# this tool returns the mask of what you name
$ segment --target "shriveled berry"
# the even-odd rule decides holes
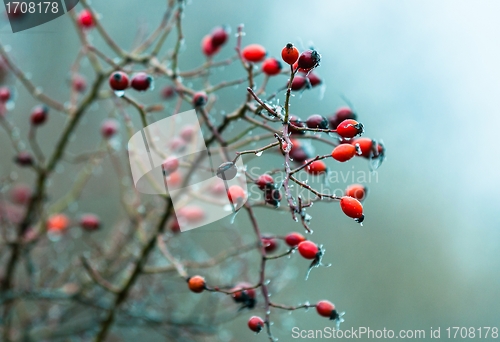
[[[352,119],[356,120],[357,119],[357,115],[348,107],[341,107],[336,111],[334,115],[332,115],[329,119],[331,128],[334,129],[343,121],[348,119]]]
[[[30,120],[32,125],[37,126],[41,125],[46,122],[48,115],[48,107],[44,105],[40,105],[33,108],[31,113]]]
[[[297,91],[302,89],[306,87],[307,83],[307,81],[305,77],[300,75],[295,75],[294,79],[292,81],[291,88],[293,91]]]
[[[300,54],[298,61],[298,67],[305,70],[309,70],[318,66],[320,62],[321,57],[319,53],[317,51],[313,50],[306,50]]]
[[[363,125],[355,120],[349,119],[345,120],[338,125],[336,129],[338,135],[344,138],[352,138],[363,133]]]
[[[94,25],[94,20],[90,11],[86,9],[85,9],[81,11],[78,16],[78,22],[81,27],[86,28],[92,28]]]
[[[316,160],[309,164],[306,168],[307,172],[312,175],[319,175],[325,173],[327,170],[326,164],[322,161],[320,160]]]
[[[281,55],[284,62],[290,65],[292,65],[298,60],[299,56],[299,51],[292,43],[288,43],[282,50]]]
[[[338,317],[334,304],[326,300],[321,300],[323,301],[319,301],[316,305],[316,310],[320,316],[327,317],[333,320],[337,319]]]
[[[237,185],[233,185],[229,187],[228,192],[227,194],[230,201],[234,204],[239,204],[246,200],[246,194],[244,190],[239,186]]]
[[[362,222],[363,218],[364,218],[363,213],[363,207],[361,203],[356,199],[352,197],[347,196],[343,196],[340,201],[340,205],[342,210],[347,216],[357,220],[357,222]]]
[[[94,231],[99,229],[101,224],[100,221],[99,217],[93,214],[85,214],[80,218],[80,222],[79,223],[81,228],[88,231]]]
[[[220,51],[220,47],[214,47],[212,43],[212,37],[211,35],[207,35],[202,39],[201,44],[202,50],[204,54],[208,57],[211,57],[216,54]]]
[[[140,72],[135,74],[132,78],[131,83],[131,87],[134,89],[138,91],[144,91],[148,90],[151,86],[153,82],[153,78],[147,74],[143,72]]]
[[[242,282],[237,284],[234,288],[231,289],[232,292],[235,291],[232,295],[233,300],[237,303],[243,303],[243,307],[251,309],[255,306],[256,302],[256,295],[255,290],[251,288],[252,286],[250,283]]]
[[[127,89],[129,86],[129,78],[127,74],[121,71],[116,71],[111,74],[109,78],[109,84],[112,89],[116,91],[121,91]]]
[[[18,153],[14,160],[19,166],[23,166],[24,167],[33,165],[34,161],[32,156],[29,152],[25,151],[22,151]]]
[[[59,233],[65,231],[69,226],[70,222],[68,217],[64,214],[57,214],[53,215],[48,218],[46,223],[48,231],[54,233]]]
[[[261,62],[265,57],[267,53],[264,47],[258,44],[252,44],[247,46],[243,49],[241,53],[243,58],[247,61],[257,63],[257,62]]]
[[[355,156],[356,154],[356,149],[353,145],[347,144],[342,144],[335,147],[331,154],[334,159],[340,162],[345,162],[349,160]]]
[[[273,58],[268,58],[263,62],[262,66],[262,70],[266,75],[271,76],[272,76],[276,75],[280,73],[282,69],[282,65],[281,64],[277,59]]]
[[[315,259],[320,251],[319,247],[318,247],[314,242],[310,241],[305,240],[307,241],[303,241],[298,244],[298,250],[301,256],[305,258],[306,259]]]
[[[168,157],[162,164],[162,168],[166,175],[169,175],[177,170],[179,166],[179,161],[177,158],[173,157]]]
[[[9,88],[4,86],[5,87],[0,87],[0,102],[4,103],[8,101],[11,97],[11,93]]]
[[[329,125],[328,119],[318,114],[314,114],[309,117],[306,121],[306,125],[310,128],[314,128],[327,129]]]
[[[270,253],[276,250],[278,246],[278,243],[276,239],[271,237],[262,237],[262,243],[265,249],[266,253]]]
[[[274,180],[272,176],[268,174],[264,174],[260,176],[257,178],[256,183],[259,188],[259,189],[264,190],[267,188],[273,188],[274,186]]]
[[[353,185],[349,185],[345,191],[345,196],[353,197],[354,198],[360,201],[364,200],[366,198],[367,192],[367,188],[364,186],[360,184],[351,184]]]
[[[249,329],[257,333],[259,333],[263,328],[265,323],[264,323],[263,319],[257,316],[253,316],[249,319],[248,324]]]
[[[216,27],[212,32],[211,39],[211,43],[214,48],[218,48],[225,44],[229,37],[229,27],[225,26]]]
[[[102,135],[104,139],[109,139],[115,135],[118,131],[119,124],[118,123],[115,119],[107,119],[102,123],[101,128],[101,135]]]
[[[285,242],[291,247],[293,247],[298,246],[301,242],[306,241],[306,238],[301,234],[297,232],[294,232],[287,234],[285,238]]]
[[[201,107],[207,104],[208,100],[208,98],[207,94],[203,91],[198,91],[200,92],[196,92],[193,96],[193,100],[192,101],[194,106],[197,107]]]
[[[197,293],[201,293],[205,289],[206,285],[205,279],[201,276],[197,275],[196,276],[190,277],[188,280],[188,286],[191,291]]]
[[[275,188],[265,189],[264,198],[265,202],[278,208],[282,197],[279,189]]]

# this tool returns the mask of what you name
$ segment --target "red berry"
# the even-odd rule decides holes
[[[288,43],[282,50],[281,55],[284,62],[290,65],[292,65],[298,60],[299,56],[299,51],[292,43]]]
[[[319,315],[325,317],[331,318],[332,319],[336,319],[337,315],[335,307],[332,303],[326,300],[321,300],[323,301],[319,301],[316,305],[316,309]]]
[[[275,238],[269,237],[262,237],[262,243],[267,253],[270,253],[276,250],[278,246],[277,240]]]
[[[307,172],[312,175],[317,175],[325,173],[327,170],[327,168],[324,162],[320,160],[316,160],[309,164],[306,168]]]
[[[345,162],[349,160],[354,157],[356,153],[356,149],[353,145],[347,144],[341,144],[334,148],[334,149],[331,154],[334,159],[340,162]]]
[[[343,121],[348,119],[352,119],[356,120],[357,116],[349,107],[341,107],[336,111],[334,115],[329,118],[331,128],[334,129]]]
[[[301,146],[297,147],[294,146],[289,153],[290,158],[294,161],[300,163],[304,162],[305,161],[310,158],[310,157],[304,148],[300,147]]]
[[[363,125],[355,120],[349,119],[345,120],[338,125],[336,129],[338,135],[344,138],[352,138],[363,133]]]
[[[28,185],[22,184],[17,184],[11,189],[10,193],[10,197],[12,202],[16,204],[23,205],[27,203],[30,199],[32,195],[32,191],[30,187]]]
[[[309,117],[306,121],[306,125],[310,128],[314,128],[327,129],[329,125],[328,119],[320,115],[316,114],[314,114]]]
[[[121,91],[127,89],[129,86],[129,79],[127,74],[121,71],[117,71],[113,73],[112,73],[109,78],[109,84],[112,89],[116,91]]]
[[[183,127],[180,133],[180,136],[184,142],[191,142],[194,137],[196,132],[194,127],[189,125],[190,126],[187,126]]]
[[[246,46],[242,51],[242,57],[247,61],[257,63],[257,62],[261,62],[265,57],[267,53],[264,47],[258,44],[253,44]]]
[[[232,202],[233,204],[237,204],[241,203],[246,199],[246,195],[245,192],[240,186],[236,185],[231,185],[233,186],[230,186],[227,193],[228,197]]]
[[[192,101],[194,106],[196,107],[200,107],[204,106],[208,102],[208,98],[207,94],[203,91],[198,91],[200,92],[196,92],[193,96],[193,100]]]
[[[321,84],[322,80],[314,73],[310,72],[307,76],[307,80],[308,79],[311,86],[311,87],[315,87],[317,85]]]
[[[287,234],[285,238],[285,242],[291,247],[293,247],[298,246],[301,242],[306,241],[306,238],[301,234],[296,232],[292,232],[292,233]]]
[[[212,36],[208,35],[202,39],[201,45],[203,53],[208,57],[210,57],[214,55],[220,51],[220,47],[214,47],[212,43]]]
[[[88,231],[94,231],[98,229],[99,229],[100,225],[101,224],[99,219],[96,215],[92,214],[84,214],[80,219],[80,227]]]
[[[364,218],[363,213],[363,207],[361,203],[356,199],[352,197],[347,196],[343,196],[340,201],[340,205],[342,210],[347,216],[357,220],[358,222],[362,222],[363,218]]]
[[[92,15],[92,14],[89,10],[85,9],[81,11],[78,16],[78,23],[79,23],[81,27],[88,28],[92,28],[94,25],[94,21]]]
[[[264,321],[260,317],[256,316],[252,316],[249,320],[248,322],[248,326],[250,329],[251,330],[257,333],[258,333],[263,329],[264,325]]]
[[[188,280],[188,286],[191,291],[197,293],[202,293],[205,288],[206,284],[205,280],[202,276],[196,275],[197,276],[190,277]]]
[[[272,188],[274,185],[274,180],[272,176],[267,174],[262,174],[264,175],[259,176],[257,180],[256,179],[256,183],[259,188],[259,189],[264,190],[267,188]]]
[[[107,119],[102,123],[101,128],[101,135],[102,135],[104,139],[109,139],[115,135],[118,131],[118,126],[119,128],[118,122],[114,119]]]
[[[317,51],[313,50],[306,50],[300,54],[298,61],[298,67],[305,70],[309,70],[318,66],[321,58],[320,54]]]
[[[178,233],[181,232],[180,225],[177,219],[176,219],[172,221],[169,228],[170,228],[170,231],[174,233]]]
[[[162,89],[161,93],[161,97],[162,95],[163,99],[168,100],[172,98],[173,98],[176,93],[176,91],[174,87],[172,86],[166,86]]]
[[[262,66],[262,70],[266,75],[271,76],[272,76],[276,75],[280,73],[282,69],[282,65],[281,64],[277,59],[273,58],[268,58],[263,62]]]
[[[139,91],[143,91],[148,90],[151,86],[153,82],[153,81],[152,77],[143,72],[138,72],[140,73],[135,74],[132,79],[131,82],[131,87],[136,90]]]
[[[345,196],[353,197],[354,198],[360,201],[366,198],[367,192],[367,188],[364,186],[360,184],[353,184],[349,186],[348,186],[345,192]]]
[[[30,118],[32,125],[37,126],[38,126],[46,122],[48,115],[48,109],[49,108],[44,105],[40,105],[33,108],[31,114]]]
[[[29,152],[25,151],[22,151],[18,153],[18,154],[15,158],[15,162],[20,166],[26,167],[25,166],[32,166],[34,161],[32,156]]]
[[[182,183],[182,177],[181,175],[177,170],[167,177],[167,183],[169,187],[176,187]],[[203,211],[202,210],[200,214],[201,216],[202,219],[204,215]]]
[[[295,75],[294,79],[292,80],[291,89],[295,91],[301,90],[302,89],[306,86],[307,82],[306,78],[300,75]]]
[[[0,102],[4,103],[8,101],[10,99],[11,95],[10,89],[7,87],[0,87]]]
[[[302,257],[306,259],[315,259],[320,251],[318,247],[315,243],[305,240],[307,241],[303,241],[298,244],[298,250]]]
[[[179,166],[179,161],[177,158],[173,157],[169,157],[163,162],[162,167],[163,171],[167,174],[165,175],[169,175],[177,170]]]
[[[84,77],[80,75],[75,75],[73,78],[72,82],[72,86],[75,91],[80,93],[84,92],[87,86],[87,85],[86,81]]]
[[[229,36],[229,28],[226,26],[216,27],[212,32],[211,39],[211,43],[214,48],[218,48],[225,44]]]
[[[305,125],[303,121],[299,118],[293,115],[289,117],[289,124],[288,129],[289,127],[289,133],[296,134],[305,134],[305,131],[303,130],[297,129],[297,127],[300,128],[305,127]]]
[[[48,231],[58,233],[66,230],[69,226],[70,222],[67,216],[63,214],[56,214],[54,215],[53,215],[48,218],[46,223]]]
[[[179,219],[182,219],[190,223],[195,223],[200,221],[205,218],[205,213],[203,209],[197,206],[191,205],[193,206],[187,206],[183,207],[177,211],[177,215]],[[171,178],[176,176],[180,177],[178,173],[179,172],[174,172],[168,177]],[[170,185],[171,183],[170,178],[167,183]]]
[[[367,158],[369,158],[373,153],[373,148],[375,143],[372,139],[368,138],[358,138],[356,139],[351,141],[350,143],[354,146],[359,146],[359,148],[361,152],[360,156]]]

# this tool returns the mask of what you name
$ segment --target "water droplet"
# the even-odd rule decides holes
[[[254,154],[259,157],[263,154],[263,151],[260,151]]]
[[[121,90],[118,90],[114,91],[115,95],[119,97],[123,97],[125,95],[125,91]]]

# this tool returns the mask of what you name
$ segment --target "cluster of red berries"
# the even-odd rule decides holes
[[[52,215],[47,219],[46,224],[47,230],[49,233],[53,233],[60,234],[65,232],[71,225],[71,221],[68,216],[62,213]],[[96,231],[101,227],[101,223],[99,217],[94,214],[85,214],[81,216],[79,221],[79,225],[83,230],[88,231]]]
[[[111,88],[115,91],[123,91],[130,87],[138,91],[145,91],[153,87],[153,78],[149,75],[143,72],[139,72],[133,75],[131,81],[129,81],[129,76],[125,72],[121,71],[115,71],[110,75],[109,80],[109,84]]]
[[[214,28],[211,34],[205,36],[202,40],[201,46],[203,52],[207,57],[211,57],[219,52],[222,47],[227,41],[229,37],[230,29],[228,26],[225,25]]]

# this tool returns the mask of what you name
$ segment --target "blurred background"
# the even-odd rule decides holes
[[[289,283],[272,295],[273,301],[289,305],[326,299],[332,300],[340,311],[346,311],[344,328],[398,329],[424,329],[428,340],[430,328],[463,327],[499,326],[500,313],[500,226],[498,194],[500,189],[497,132],[500,103],[500,3],[496,1],[384,1],[298,1],[268,1],[192,0],[187,4],[184,22],[185,45],[180,62],[181,69],[190,69],[201,64],[200,40],[217,25],[228,24],[235,31],[238,24],[245,23],[244,44],[259,43],[266,47],[270,55],[277,57],[285,43],[292,42],[301,49],[313,46],[322,54],[322,61],[317,71],[325,86],[293,97],[292,111],[305,118],[311,114],[329,115],[345,104],[342,95],[349,99],[365,127],[365,136],[383,140],[387,150],[387,159],[368,185],[370,192],[365,204],[365,223],[361,227],[327,204],[318,204],[311,208],[313,240],[326,246],[324,262],[334,264],[329,268],[314,269],[308,281],[303,280],[308,262],[297,257],[287,260]],[[0,41],[10,46],[11,57],[50,95],[63,100],[68,94],[68,71],[78,51],[79,43],[70,19],[66,16],[39,27],[13,35],[5,19],[1,22]],[[101,13],[103,25],[123,48],[131,47],[139,29],[153,30],[162,17],[164,0],[94,2],[94,9]],[[105,164],[101,173],[91,180],[76,211],[95,211],[110,225],[120,214],[119,203],[111,203],[108,196],[118,193],[117,187],[102,186],[114,178],[111,166]],[[274,317],[274,333],[282,341],[292,341],[292,328],[321,329],[332,324],[311,310]],[[94,106],[77,130],[72,152],[88,150],[99,138],[98,126],[107,115],[107,107]],[[225,237],[224,222],[188,232],[190,241],[203,241],[208,255],[231,243]],[[258,210],[263,231],[278,234],[303,229],[286,214]],[[249,313],[244,313],[237,320],[221,326],[220,340],[265,341],[263,334],[255,336],[245,328]],[[8,140],[3,131],[0,136],[1,175],[15,171],[23,182],[33,182],[32,174],[14,166]],[[35,103],[18,83],[18,98],[13,113],[21,132],[27,133],[29,112]],[[220,91],[217,112],[229,112],[245,97],[242,86]],[[40,131],[40,141],[45,151],[50,151],[64,120],[55,113],[49,124]],[[218,70],[213,79],[233,80],[244,76],[240,65]],[[59,169],[60,174],[70,173],[49,188],[55,199],[71,181],[70,169]],[[331,169],[370,172],[366,160],[357,160],[340,168],[330,160]],[[159,80],[155,92],[138,96],[144,102],[160,102],[159,90],[168,80]],[[247,218],[239,214],[235,223],[245,237],[252,238]],[[265,154],[259,160],[249,159],[247,163],[265,168],[274,156]],[[286,82],[286,75],[270,83],[269,89],[277,89]],[[233,37],[219,58],[232,55]],[[275,268],[269,278],[279,278],[282,268]],[[317,153],[328,153],[330,147],[318,146]],[[333,186],[343,189],[349,183],[340,183]],[[175,105],[167,102],[167,112]],[[100,46],[98,35],[91,34]],[[186,293],[186,299],[196,296]]]

